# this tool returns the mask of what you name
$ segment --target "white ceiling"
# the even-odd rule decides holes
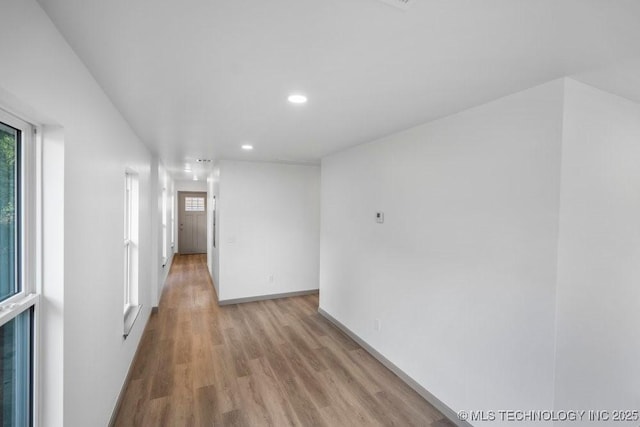
[[[180,179],[184,163],[199,158],[316,162],[327,154],[419,124],[561,76],[572,75],[640,102],[640,0],[416,0],[405,12],[377,0],[39,0],[49,15],[142,140]],[[303,106],[290,105],[285,98],[294,90],[308,94],[309,103]],[[253,152],[243,152],[239,145],[249,142],[256,146]]]

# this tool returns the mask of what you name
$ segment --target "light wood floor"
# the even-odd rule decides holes
[[[205,255],[176,256],[157,313],[152,315],[144,333],[116,422],[116,426],[288,426],[389,426],[453,426],[441,414],[355,343],[317,313],[318,295],[313,295],[219,307],[207,269]]]

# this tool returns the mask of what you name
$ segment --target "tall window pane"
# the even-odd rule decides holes
[[[139,184],[137,174],[126,172],[125,177],[124,208],[125,219],[124,217],[124,336],[127,337],[140,311],[140,305],[138,305],[138,285],[139,259],[138,255],[139,235]]]
[[[167,189],[163,187],[162,194],[162,244],[161,242],[162,248],[162,257],[163,266],[167,261],[168,254],[167,247]]]
[[[17,426],[27,426],[32,425],[32,359],[32,325],[33,307],[0,327],[0,378],[2,382],[0,386],[0,400],[1,404],[0,417],[0,426],[4,427]]]
[[[31,212],[23,210],[23,201],[28,200],[31,193],[27,193],[24,184],[22,157],[24,148],[32,154],[32,128],[26,123],[0,110],[0,427],[17,426],[31,426],[33,422],[33,398],[34,394],[32,377],[33,367],[33,323],[34,309],[37,299],[34,295],[33,281],[26,282],[22,272],[32,264],[27,263],[35,253],[30,251],[33,241],[24,239],[24,227],[33,226],[32,217],[23,218]]]
[[[18,227],[18,193],[19,173],[20,131],[0,122],[0,301],[5,299],[20,291],[20,286],[18,278],[18,249],[17,245]]]
[[[124,272],[124,309],[125,314],[131,305],[131,283],[132,275],[131,266],[132,222],[132,205],[133,179],[132,175],[127,173],[125,176],[125,187],[124,212],[125,216],[124,221],[124,245],[125,249],[124,254],[124,263],[125,267]]]

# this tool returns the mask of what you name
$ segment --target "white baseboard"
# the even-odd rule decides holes
[[[310,290],[296,291],[292,292],[275,294],[271,294],[256,296],[242,298],[222,300],[218,300],[218,303],[220,306],[236,304],[266,300],[291,297],[300,296],[318,293],[318,289],[312,289]]]
[[[133,368],[140,351],[143,338],[152,315],[157,314],[157,307],[152,307],[150,315],[148,317],[139,341],[137,345],[136,350],[130,364],[123,384],[118,395],[117,399],[108,424],[108,427],[114,427],[117,417],[122,405],[125,394],[131,378],[133,372]]]
[[[473,427],[470,423],[463,421],[458,418],[457,413],[446,405],[393,363],[386,358],[347,327],[321,308],[318,308],[318,313],[324,317],[356,342],[382,364],[391,371],[410,387],[444,415],[448,419],[458,427]]]

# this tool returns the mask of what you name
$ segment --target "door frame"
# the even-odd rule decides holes
[[[177,213],[176,232],[177,242],[175,242],[177,247],[177,252],[180,254],[190,254],[182,251],[181,244],[181,224],[183,224],[183,211],[181,208],[181,204],[182,196],[186,196],[192,194],[198,196],[204,196],[205,202],[205,217],[208,218],[208,191],[191,191],[181,190],[177,192],[176,203]],[[206,218],[205,221],[205,229],[204,234],[205,242],[207,241],[208,231],[209,224],[208,224]],[[208,248],[205,243],[205,252],[201,253],[208,253]]]

